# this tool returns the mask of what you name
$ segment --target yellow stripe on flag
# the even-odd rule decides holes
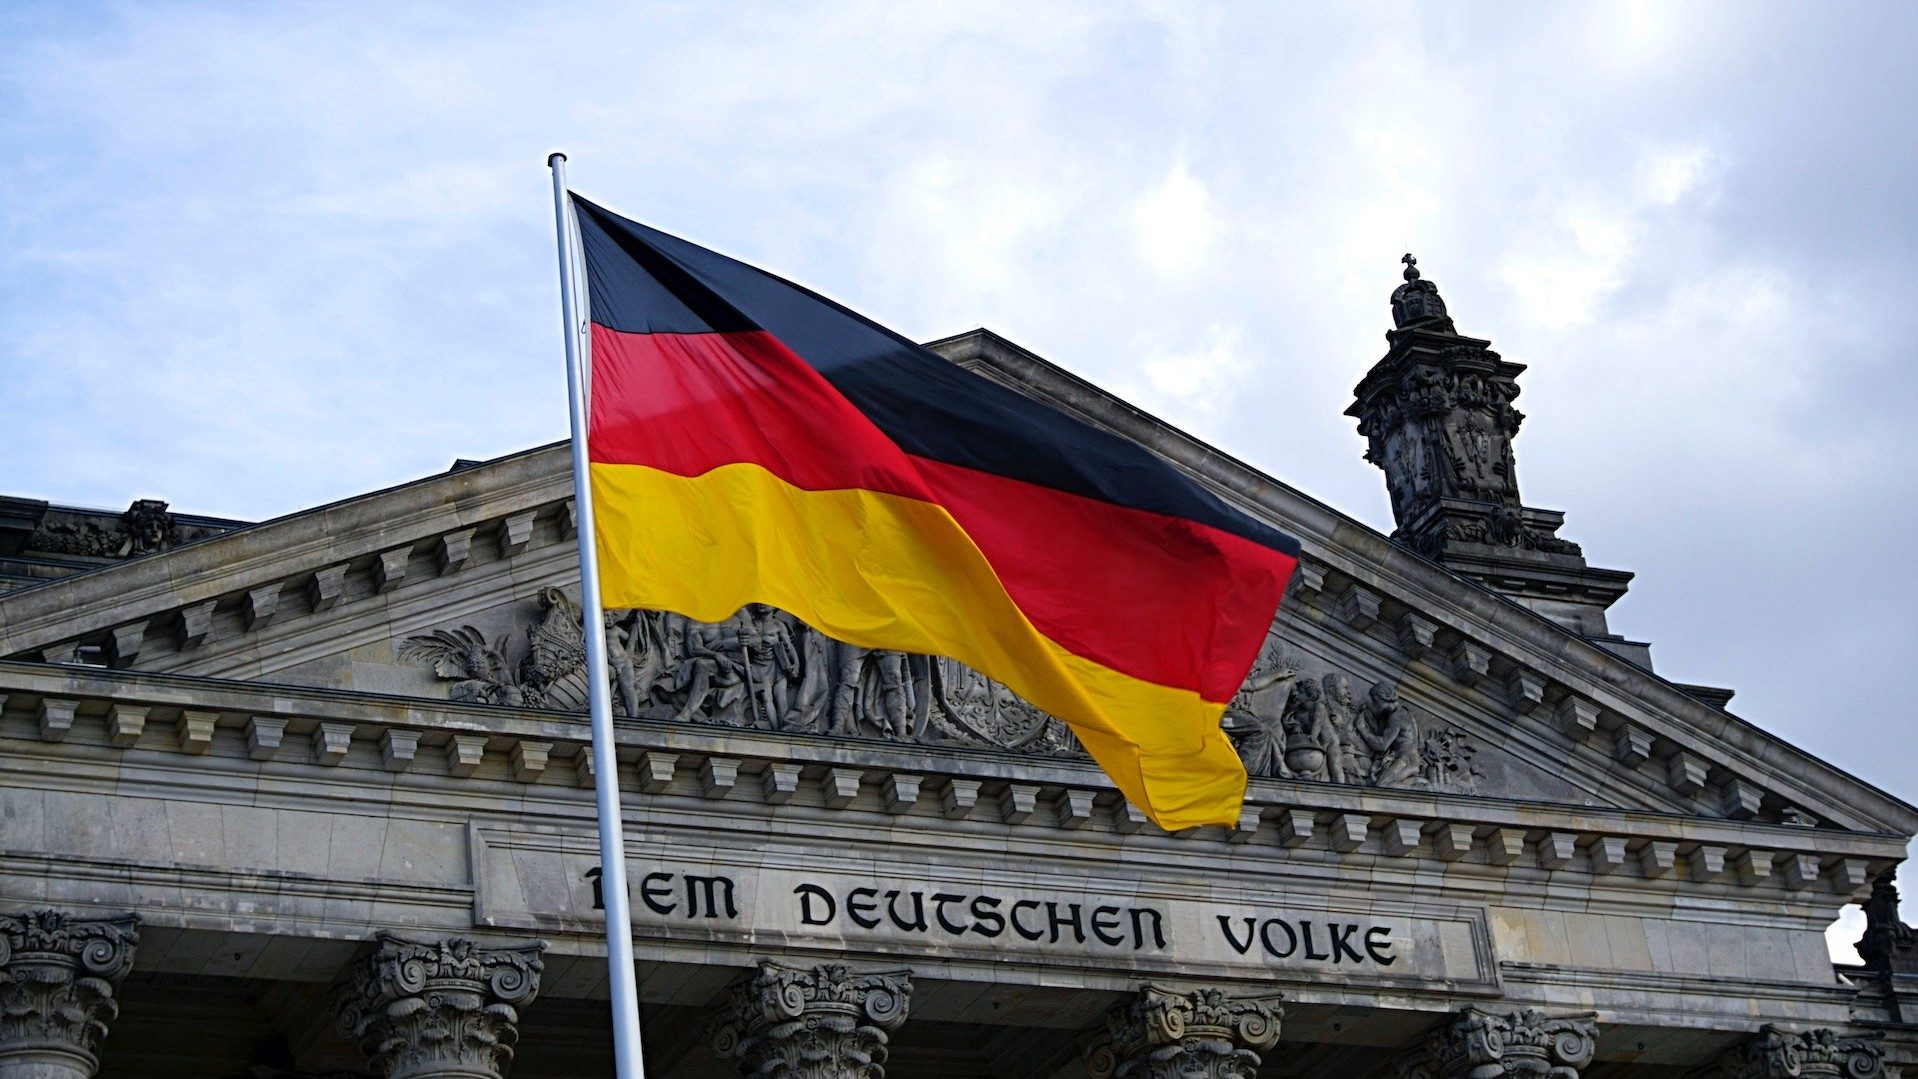
[[[806,490],[793,486],[759,465],[739,462],[690,478],[638,465],[593,463],[590,468],[605,607],[664,609],[707,622],[721,621],[749,602],[781,608],[828,635],[857,645],[949,656],[1005,684],[1035,706],[1065,721],[1128,798],[1169,831],[1199,825],[1236,823],[1246,781],[1243,765],[1218,723],[1224,707],[1187,690],[1147,682],[1071,653],[1039,632],[1011,599],[982,553],[945,509],[930,502],[860,489]]]

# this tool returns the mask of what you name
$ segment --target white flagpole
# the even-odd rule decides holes
[[[564,153],[549,155],[555,201],[572,441],[572,454],[590,712],[601,861],[601,883],[606,929],[617,1079],[644,1079],[641,1037],[615,742],[609,699],[609,677],[588,466],[587,438],[588,432],[586,348],[587,319],[582,315],[576,269],[579,263],[577,226],[567,190]]]

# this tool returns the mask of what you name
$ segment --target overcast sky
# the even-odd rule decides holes
[[[1913,65],[1918,8],[1910,5],[1353,5],[1045,3],[656,4],[615,14],[557,5],[89,5],[14,1],[0,19],[0,492],[106,507],[159,496],[183,511],[264,519],[565,435],[547,151],[569,151],[575,187],[617,210],[802,281],[922,340],[986,325],[1382,530],[1392,526],[1384,485],[1343,412],[1357,378],[1381,355],[1401,253],[1415,251],[1461,327],[1526,365],[1518,473],[1527,503],[1559,509],[1595,564],[1638,571],[1613,627],[1651,645],[1662,674],[1737,689],[1733,711],[1910,800],[1918,800],[1918,738],[1913,737],[1915,456]]]

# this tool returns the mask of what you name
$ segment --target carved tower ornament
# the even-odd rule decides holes
[[[1873,1079],[1884,1074],[1883,1033],[1875,1032],[1860,1036],[1844,1036],[1826,1027],[1796,1033],[1768,1024],[1758,1034],[1725,1054],[1716,1070],[1705,1073],[1718,1079]]]
[[[904,969],[859,973],[837,963],[801,968],[761,959],[758,972],[735,987],[712,1039],[718,1055],[736,1062],[742,1075],[761,1079],[883,1079],[889,1034],[905,1022],[910,1004],[910,971]]]
[[[138,941],[138,918],[131,914],[105,918],[76,917],[54,910],[38,910],[15,916],[0,916],[0,1079],[85,1079],[98,1069],[97,1053],[119,1011],[113,994],[132,966]]]
[[[417,940],[382,931],[375,935],[375,949],[352,967],[352,981],[343,990],[336,1017],[341,1034],[358,1045],[378,1075],[388,1079],[498,1079],[513,1059],[519,1013],[538,993],[545,944],[537,942],[490,948],[464,938]]]
[[[1469,1006],[1425,1039],[1424,1045],[1400,1058],[1396,1067],[1400,1079],[1574,1079],[1596,1054],[1597,1028],[1592,1013],[1554,1018],[1534,1009],[1498,1014]]]
[[[1259,1052],[1277,1044],[1283,1012],[1277,995],[1235,996],[1216,989],[1202,989],[1183,994],[1149,985],[1142,986],[1135,998],[1116,1006],[1108,1013],[1106,1032],[1086,1051],[1085,1066],[1090,1079],[1253,1079],[1261,1063]]]

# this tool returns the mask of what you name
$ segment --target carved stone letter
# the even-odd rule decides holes
[[[54,910],[39,910],[16,916],[0,916],[0,1079],[87,1079],[98,1067],[97,1053],[118,1010],[113,997],[116,988],[131,967],[138,939],[137,917],[131,914],[108,918],[76,918]]]
[[[1283,1012],[1275,994],[1251,997],[1232,996],[1212,988],[1182,994],[1147,985],[1142,986],[1137,997],[1120,1004],[1107,1015],[1107,1032],[1087,1050],[1085,1063],[1089,1077],[1101,1079],[1253,1079],[1262,1061],[1257,1052],[1277,1044]]]
[[[531,1002],[539,989],[544,943],[536,942],[491,949],[464,938],[414,940],[380,930],[374,950],[356,963],[337,1012],[340,1033],[359,1045],[378,1075],[390,1079],[470,1079],[502,1076],[513,1057],[520,1009]]]
[[[889,1034],[905,1021],[910,1003],[910,970],[855,973],[836,963],[801,969],[761,959],[758,974],[734,987],[723,1017],[714,1029],[714,1049],[723,1057],[736,1060],[742,1075],[759,1079],[883,1079]]]
[[[1863,1079],[1883,1075],[1883,1034],[1876,1033],[1855,1037],[1842,1036],[1827,1027],[1796,1033],[1768,1024],[1754,1037],[1726,1053],[1720,1061],[1718,1074],[1726,1079]]]
[[[1535,1009],[1497,1014],[1469,1006],[1427,1037],[1423,1045],[1399,1060],[1396,1072],[1407,1079],[1574,1079],[1595,1056],[1597,1031],[1592,1013],[1552,1018]]]

